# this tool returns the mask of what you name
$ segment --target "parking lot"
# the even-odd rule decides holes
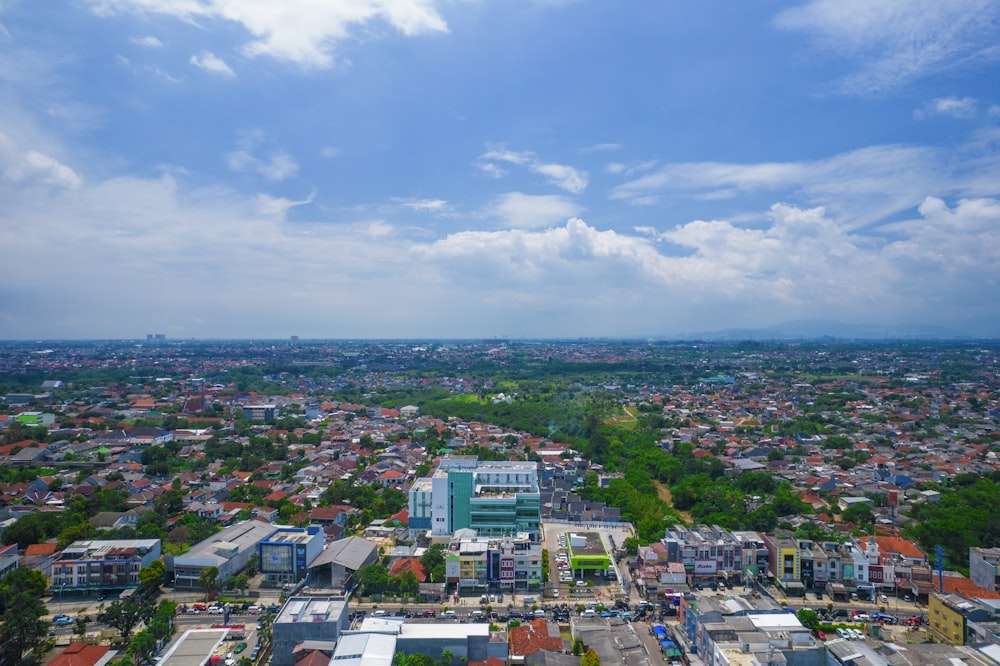
[[[614,560],[614,552],[629,534],[626,527],[585,525],[570,523],[545,523],[544,528],[544,546],[548,552],[549,562],[549,577],[547,598],[558,598],[562,600],[593,598],[611,601],[622,596],[622,587],[619,579],[620,571]],[[600,557],[606,553],[611,559],[609,569],[572,568],[569,544],[570,534],[589,535],[587,546],[572,549],[574,555]]]

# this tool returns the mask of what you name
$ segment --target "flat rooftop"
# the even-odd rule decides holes
[[[228,629],[192,629],[184,632],[181,636],[165,655],[160,663],[160,666],[200,666],[204,663],[213,655],[228,633]]]
[[[572,532],[567,538],[567,548],[572,556],[604,556],[608,554],[603,542],[599,533],[595,532]],[[585,545],[581,547],[572,545],[572,535],[579,537],[584,537],[586,541]]]
[[[287,601],[274,621],[274,624],[300,622],[338,622],[343,614],[347,601],[341,598],[325,597],[293,597]]]

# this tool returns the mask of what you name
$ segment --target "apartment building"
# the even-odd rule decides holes
[[[52,564],[49,590],[56,592],[83,592],[110,590],[120,590],[139,587],[139,570],[148,566],[161,557],[161,541],[157,539],[75,541],[59,553]]]
[[[445,556],[445,569],[447,582],[464,592],[483,591],[518,591],[539,590],[542,584],[542,549],[540,544],[532,540],[527,533],[513,537],[489,538],[474,536],[468,533],[456,535],[449,544]]]
[[[732,533],[718,526],[697,525],[691,528],[678,525],[667,529],[666,534],[662,542],[666,549],[667,561],[683,564],[690,582],[706,582],[717,581],[721,583],[733,584],[743,581],[744,543]]]

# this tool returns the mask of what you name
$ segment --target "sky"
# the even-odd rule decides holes
[[[1000,336],[1000,5],[999,0],[661,0],[0,0],[0,339],[135,338],[158,332],[174,338],[475,338],[652,337],[810,321],[873,326],[940,326],[977,335]]]

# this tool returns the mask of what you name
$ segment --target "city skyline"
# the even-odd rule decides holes
[[[428,0],[364,1],[79,0],[59,8],[16,0],[0,4],[0,212],[0,339],[142,338],[152,330],[174,339],[361,339],[676,337],[691,332],[771,329],[789,322],[829,322],[831,330],[942,331],[985,337],[1000,336],[1000,66],[1000,4],[988,1],[811,0],[742,4],[602,3],[584,0]]]

